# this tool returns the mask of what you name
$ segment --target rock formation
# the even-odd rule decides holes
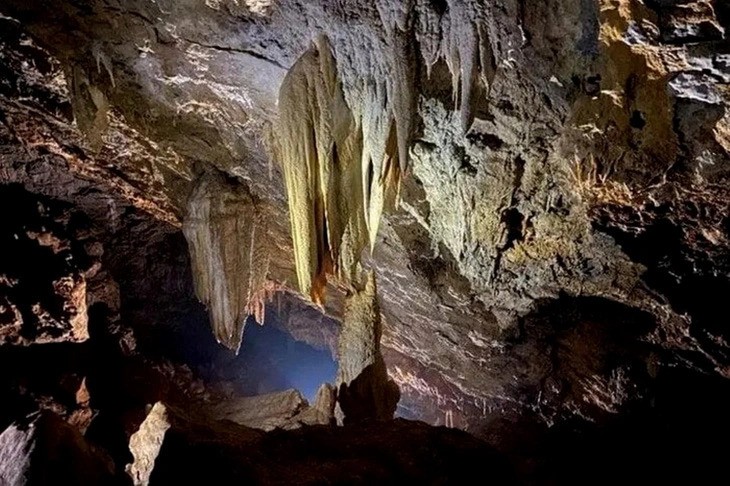
[[[485,445],[461,431],[433,428],[421,423],[396,420],[377,426],[365,424],[342,428],[318,426],[266,434],[228,421],[213,421],[161,404],[156,404],[137,435],[132,446],[135,456],[144,459],[144,464],[155,463],[151,475],[135,479],[135,484],[164,484],[212,482],[216,484],[233,484],[244,482],[259,484],[321,484],[325,482],[343,482],[360,484],[433,481],[460,484],[488,466],[495,484],[513,484],[514,478],[506,461]],[[382,461],[383,456],[393,460]]]
[[[87,279],[94,276],[99,267],[91,264],[89,256],[64,230],[70,214],[64,214],[27,195],[17,188],[10,188],[3,192],[0,204],[7,208],[0,222],[1,229],[0,244],[12,257],[4,259],[0,265],[0,344],[7,345],[68,341],[79,342],[88,339],[87,300]]]
[[[112,462],[109,457],[86,442],[80,433],[57,416],[50,412],[43,412],[29,417],[8,427],[0,436],[0,483],[8,485],[35,485],[74,484],[103,485],[125,484],[120,478],[115,476]]]
[[[313,405],[311,407],[298,391],[293,389],[284,391],[250,397],[242,397],[225,400],[214,407],[211,416],[221,420],[228,420],[244,426],[267,431],[278,429],[291,429],[300,427],[304,425],[329,425],[334,419],[335,394],[331,385],[323,384],[318,391]]]
[[[383,141],[377,150],[363,133],[362,120],[355,118],[344,98],[335,60],[326,38],[321,37],[292,67],[283,82],[279,97],[280,114],[275,128],[277,153],[280,158],[286,184],[298,280],[301,293],[310,296],[315,303],[322,303],[328,274],[334,274],[346,283],[359,278],[360,253],[369,241],[373,245],[387,194],[392,200],[399,184],[399,171],[395,137],[387,147]]]
[[[150,405],[159,401],[189,412],[242,397],[217,364],[233,356],[215,342],[237,350],[245,316],[252,314],[318,348],[336,350],[346,304],[367,286],[358,267],[375,271],[382,324],[382,357],[401,392],[398,415],[470,431],[511,456],[525,482],[562,484],[593,479],[598,470],[617,483],[626,469],[645,482],[700,481],[722,469],[725,452],[719,446],[730,431],[730,346],[723,302],[730,289],[730,89],[730,6],[723,0],[428,0],[125,2],[5,0],[0,5],[0,197],[3,202],[0,269],[0,349],[3,428],[40,408],[53,410],[113,456],[117,472],[132,460],[128,445]],[[195,457],[171,426],[161,450],[161,482],[196,472],[172,466]],[[348,430],[276,432],[265,437],[273,450],[279,437],[353,440]],[[213,427],[207,447],[210,452],[228,441],[224,429]],[[82,380],[90,397],[87,407],[74,398]],[[374,355],[356,351],[354,374]],[[372,433],[399,424],[352,425]]]
[[[217,340],[232,349],[239,350],[246,319],[249,315],[253,315],[263,325],[263,303],[256,301],[267,298],[261,294],[265,292],[269,267],[268,252],[265,242],[266,224],[259,209],[243,186],[227,183],[222,176],[210,174],[200,179],[189,200],[183,228],[190,251],[196,294],[209,309],[211,323]]]
[[[346,297],[338,348],[337,405],[337,418],[339,423],[354,423],[368,419],[381,420],[392,419],[400,396],[397,385],[389,379],[380,348],[382,325],[374,273],[370,272],[363,290],[357,290]]]
[[[314,425],[318,424],[327,425],[332,425],[335,420],[336,394],[336,390],[332,385],[325,383],[320,386],[316,393],[314,403],[310,407],[305,409],[294,418],[297,424],[306,425]]]
[[[126,470],[135,486],[147,486],[155,464],[156,459],[160,452],[167,431],[171,425],[168,420],[167,409],[162,402],[157,402],[152,407],[137,431],[131,435],[129,449],[134,459],[132,463],[127,465]]]

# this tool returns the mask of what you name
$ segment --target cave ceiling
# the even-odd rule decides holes
[[[331,83],[339,104],[326,107],[333,120],[345,109],[364,153],[398,167],[397,200],[373,221],[356,223],[373,234],[358,239],[362,265],[376,272],[383,320],[383,354],[404,395],[428,401],[419,414],[462,413],[463,427],[475,427],[495,410],[535,413],[548,424],[568,415],[592,419],[621,410],[658,368],[679,366],[730,379],[727,319],[721,316],[730,285],[730,112],[730,41],[730,9],[721,1],[558,0],[454,1],[141,0],[29,1],[4,0],[0,6],[5,79],[0,96],[0,133],[4,141],[2,180],[75,204],[115,225],[110,200],[136,208],[175,231],[184,227],[201,249],[193,259],[193,275],[200,280],[218,267],[204,265],[213,257],[237,267],[258,289],[234,284],[240,272],[228,277],[228,287],[197,292],[205,303],[235,294],[237,300],[210,317],[220,342],[237,349],[241,330],[225,327],[225,317],[251,314],[260,288],[298,292],[300,279],[293,246],[284,166],[276,156],[281,137],[295,136],[281,117],[280,87],[302,56],[320,49],[319,63],[334,63],[312,82]],[[326,313],[339,319],[345,289],[332,279],[327,286]],[[210,234],[194,229],[200,218],[226,222]],[[256,246],[256,266],[237,250],[243,245]],[[333,208],[362,196],[341,193]],[[110,194],[101,205],[87,185]],[[355,142],[330,130],[340,146]]]

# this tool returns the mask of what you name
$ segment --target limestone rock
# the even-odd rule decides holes
[[[104,92],[90,82],[89,77],[82,66],[76,65],[71,70],[70,80],[69,84],[71,88],[71,100],[77,126],[88,138],[91,148],[96,151],[100,150],[103,144],[103,136],[108,126],[108,118],[109,102]]]
[[[201,178],[189,200],[183,228],[190,251],[196,295],[208,307],[214,334],[219,341],[231,349],[239,350],[246,318],[254,313],[263,325],[263,303],[257,301],[267,298],[261,295],[265,290],[269,268],[269,259],[265,242],[267,226],[250,194],[243,186],[227,180],[221,175],[209,174]]]
[[[334,58],[327,40],[321,37],[317,43],[298,60],[282,83],[280,95],[280,114],[276,128],[277,152],[284,171],[291,223],[291,228],[300,292],[310,296],[315,303],[322,303],[328,274],[334,274],[348,282],[355,277],[360,253],[369,240],[366,219],[370,215],[369,193],[369,180],[362,180],[373,168],[362,163],[362,135],[344,98]]]
[[[461,484],[487,468],[494,484],[514,484],[514,476],[505,460],[482,442],[461,431],[430,427],[422,423],[399,420],[352,426],[343,428],[318,426],[264,433],[227,421],[212,421],[193,414],[187,414],[174,407],[166,406],[165,418],[150,419],[149,433],[136,435],[140,442],[134,445],[136,450],[159,451],[156,457],[146,456],[154,466],[148,479],[150,484],[168,484],[191,483],[237,484],[243,482],[258,484],[321,484],[325,482],[343,482],[360,484],[434,481],[447,484]],[[162,436],[162,447],[157,445]]]
[[[382,325],[374,274],[370,272],[365,288],[355,292],[346,299],[338,350],[337,403],[337,418],[339,423],[354,423],[368,419],[383,420],[392,419],[400,396],[397,385],[389,378],[380,348]]]
[[[114,474],[113,464],[108,457],[88,444],[78,431],[51,412],[41,412],[8,427],[0,436],[0,483],[10,485],[39,485],[72,484],[104,485],[123,484]]]
[[[77,429],[81,434],[85,434],[96,412],[91,406],[91,397],[86,382],[86,377],[80,376],[76,374],[65,374],[61,379],[59,385],[60,390],[54,394],[57,401],[53,402],[47,399],[41,399],[40,404],[43,409],[50,409],[66,420],[69,424]]]
[[[294,428],[300,425],[332,425],[335,419],[334,414],[336,403],[336,389],[331,385],[326,383],[321,385],[316,394],[314,404],[301,410],[298,414],[294,416],[286,428]]]
[[[224,402],[217,405],[212,413],[215,418],[229,420],[244,426],[268,431],[276,428],[280,428],[291,422],[294,417],[308,407],[307,402],[297,390],[292,389],[284,391],[250,397],[235,398]]]
[[[154,466],[155,460],[159,453],[165,438],[165,434],[170,427],[167,415],[167,409],[162,402],[157,402],[152,407],[147,416],[140,426],[139,430],[130,437],[129,448],[135,461],[127,466],[126,471],[132,479],[134,486],[147,486]]]
[[[676,43],[686,43],[691,42],[719,40],[723,38],[724,30],[715,17],[713,2],[704,0],[694,1],[668,2],[659,0],[658,6],[662,38],[665,42]]]
[[[299,391],[292,389],[281,392],[277,392],[249,397],[232,397],[222,400],[211,409],[210,416],[219,420],[228,420],[244,426],[267,431],[278,429],[292,429],[307,425],[330,425],[334,419],[335,391],[331,384],[323,384],[317,391],[314,404],[310,406]]]
[[[520,454],[546,457],[582,481],[596,471],[623,471],[617,459],[637,457],[646,471],[676,472],[707,439],[703,434],[723,436],[727,423],[730,336],[724,320],[724,299],[730,290],[729,227],[730,117],[727,112],[729,3],[721,0],[659,0],[351,1],[345,2],[280,0],[262,8],[263,2],[138,2],[111,7],[102,1],[44,3],[30,0],[4,0],[0,22],[0,151],[2,180],[76,204],[106,227],[118,245],[104,254],[113,261],[128,314],[142,334],[158,336],[157,345],[173,347],[173,336],[190,321],[203,322],[199,310],[186,300],[186,260],[166,257],[183,244],[175,232],[197,178],[214,169],[245,183],[254,199],[266,201],[272,279],[295,286],[296,274],[284,170],[266,152],[267,133],[284,112],[294,112],[292,128],[306,126],[316,86],[297,99],[278,96],[283,77],[305,73],[316,80],[335,77],[352,120],[362,129],[364,159],[373,161],[372,181],[381,182],[375,167],[396,144],[400,174],[400,207],[382,217],[372,255],[365,251],[363,266],[376,269],[383,317],[383,354],[403,393],[400,411],[412,417],[466,428]],[[79,65],[112,106],[102,151],[96,156],[71,121],[70,87],[62,74]],[[335,317],[349,287],[330,279],[328,312]],[[329,49],[310,48],[320,34],[328,39]],[[298,332],[314,342],[330,339],[316,332]],[[289,69],[309,58],[311,69]],[[695,453],[702,465],[714,454]],[[186,342],[204,343],[203,333]]]
[[[0,201],[5,207],[14,206],[14,210],[3,212],[0,244],[11,258],[5,258],[0,263],[0,345],[14,344],[19,345],[67,341],[80,342],[88,339],[88,328],[86,278],[89,262],[85,251],[73,248],[64,220],[68,217],[45,201],[37,200],[22,190],[5,188]]]

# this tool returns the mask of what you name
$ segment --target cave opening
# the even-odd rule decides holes
[[[246,396],[259,395],[292,389],[297,390],[312,404],[318,389],[323,383],[334,383],[337,369],[337,364],[329,351],[316,348],[293,338],[290,334],[277,328],[273,324],[255,325],[250,317],[243,334],[243,342],[239,353],[235,357],[221,358],[224,362],[221,372],[224,377],[234,382]]]

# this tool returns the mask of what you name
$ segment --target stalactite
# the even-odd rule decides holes
[[[382,133],[382,127],[361,125],[362,118],[355,117],[345,101],[334,58],[326,39],[318,38],[314,46],[300,57],[287,75],[280,90],[278,122],[275,129],[277,141],[277,155],[283,167],[287,190],[298,279],[301,291],[317,303],[323,303],[327,274],[334,274],[344,283],[356,280],[361,252],[377,229],[377,225],[369,222],[379,221],[383,203],[392,186],[397,184],[399,170],[392,165],[397,156],[393,147],[388,151],[370,150],[374,132]],[[383,188],[373,192],[373,185]],[[381,169],[384,160],[387,168]]]
[[[380,0],[377,5],[386,34],[388,51],[386,57],[389,62],[389,74],[387,82],[388,107],[390,111],[395,128],[398,148],[398,161],[401,172],[405,172],[408,160],[408,151],[413,131],[414,120],[416,116],[416,75],[417,71],[414,32],[412,22],[413,10],[411,0],[399,5],[389,1]]]
[[[433,65],[440,59],[444,60],[452,76],[452,90],[455,109],[459,111],[463,130],[467,132],[473,120],[473,99],[479,82],[487,93],[494,78],[496,68],[493,51],[488,36],[486,24],[477,17],[468,4],[452,0],[448,2],[448,7],[444,13],[437,12],[431,7],[422,4],[417,36],[420,46],[421,56],[426,65],[429,76]]]
[[[102,137],[108,126],[108,116],[109,104],[106,95],[97,87],[92,84],[86,71],[80,66],[76,65],[70,70],[69,83],[71,90],[71,102],[74,115],[79,130],[84,133],[93,151],[97,151],[101,149],[103,142]]]
[[[383,38],[371,40],[372,52],[350,42],[339,42],[335,53],[324,36],[318,37],[311,48],[293,65],[281,86],[279,97],[279,118],[274,128],[276,155],[283,167],[287,190],[298,279],[301,292],[322,304],[328,275],[334,275],[347,287],[356,279],[361,252],[367,243],[374,248],[382,214],[397,204],[401,178],[407,168],[409,149],[417,117],[418,44],[428,70],[439,59],[444,59],[452,75],[454,102],[461,115],[463,131],[468,130],[473,118],[474,98],[478,85],[488,88],[494,76],[494,61],[485,26],[472,16],[467,6],[452,1],[444,12],[430,10],[419,2],[419,15],[415,15],[414,0],[401,3],[378,0],[375,5],[385,32]],[[340,73],[337,59],[343,59]]]
[[[254,201],[244,186],[226,180],[220,175],[209,173],[200,179],[189,200],[183,230],[189,246],[196,295],[208,308],[214,333],[219,342],[232,349],[238,351],[247,315],[254,315],[259,323],[263,323],[263,312],[264,300],[270,297],[272,287],[267,278],[269,263],[268,251],[265,244],[266,225]]]

